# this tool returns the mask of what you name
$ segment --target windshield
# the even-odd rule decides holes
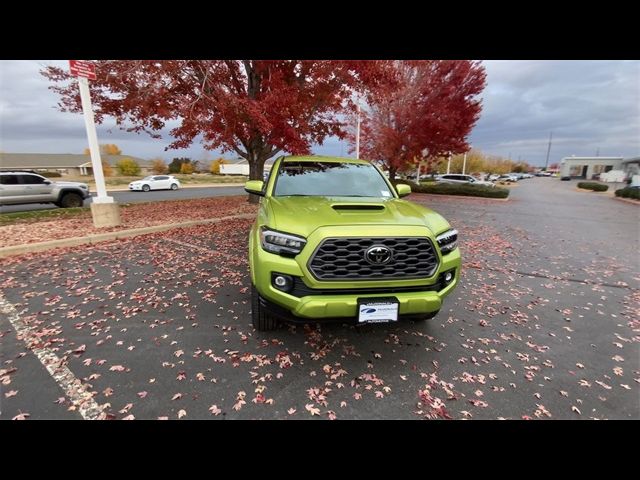
[[[392,198],[393,196],[388,185],[376,168],[369,164],[365,164],[330,162],[286,161],[281,166],[276,179],[274,196],[346,196],[369,197],[383,197]]]
[[[143,180],[151,180],[155,177],[151,176],[148,176],[142,179]]]

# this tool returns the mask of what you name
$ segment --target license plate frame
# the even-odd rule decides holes
[[[359,298],[357,302],[358,311],[357,320],[357,324],[366,324],[393,323],[398,321],[399,315],[399,302],[397,298],[393,297],[378,297],[376,298]],[[372,309],[375,311],[367,311]]]

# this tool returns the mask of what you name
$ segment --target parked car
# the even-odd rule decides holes
[[[423,206],[400,199],[412,192],[409,185],[399,184],[394,187],[377,167],[364,160],[345,158],[297,156],[277,158],[273,173],[267,183],[257,180],[246,182],[245,191],[263,198],[249,238],[249,260],[252,294],[252,324],[258,331],[274,330],[280,321],[317,322],[336,320],[360,324],[392,322],[402,319],[422,320],[434,317],[442,307],[443,299],[453,291],[459,280],[461,259],[457,243],[458,234],[441,215]]]
[[[142,191],[147,192],[151,190],[161,190],[165,189],[176,190],[181,187],[181,185],[178,179],[171,175],[157,175],[153,176],[148,176],[141,180],[131,182],[128,188],[132,191]]]
[[[518,177],[512,174],[503,174],[498,177],[497,181],[500,182],[510,182],[508,183],[518,182]]]
[[[491,174],[488,180],[493,182],[499,179],[500,175],[498,174]]]
[[[570,181],[571,179],[571,177],[569,176],[563,176],[559,179],[562,181]]]
[[[0,205],[32,204],[39,203],[52,203],[63,208],[82,207],[85,199],[89,197],[90,193],[88,185],[84,183],[63,181],[52,181],[32,171],[17,171],[0,171]]]
[[[461,183],[468,184],[480,185],[492,187],[496,186],[492,182],[479,180],[470,175],[456,174],[447,174],[445,175],[440,175],[436,177],[436,181],[440,183],[454,183],[459,184]]]

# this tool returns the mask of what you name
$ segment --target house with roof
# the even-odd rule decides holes
[[[90,155],[78,154],[54,154],[32,153],[0,153],[0,170],[32,170],[40,172],[57,172],[64,176],[88,176],[93,174]],[[118,161],[125,158],[131,159],[137,162],[140,166],[142,175],[152,174],[152,162],[148,160],[143,159],[129,155],[101,155],[102,160],[115,169]]]

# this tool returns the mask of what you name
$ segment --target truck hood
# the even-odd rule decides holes
[[[367,197],[350,197],[292,196],[290,197],[270,197],[266,199],[266,210],[268,226],[277,230],[307,237],[319,227],[328,226],[356,225],[427,226],[435,236],[450,228],[448,222],[439,214],[425,207],[404,200]]]

